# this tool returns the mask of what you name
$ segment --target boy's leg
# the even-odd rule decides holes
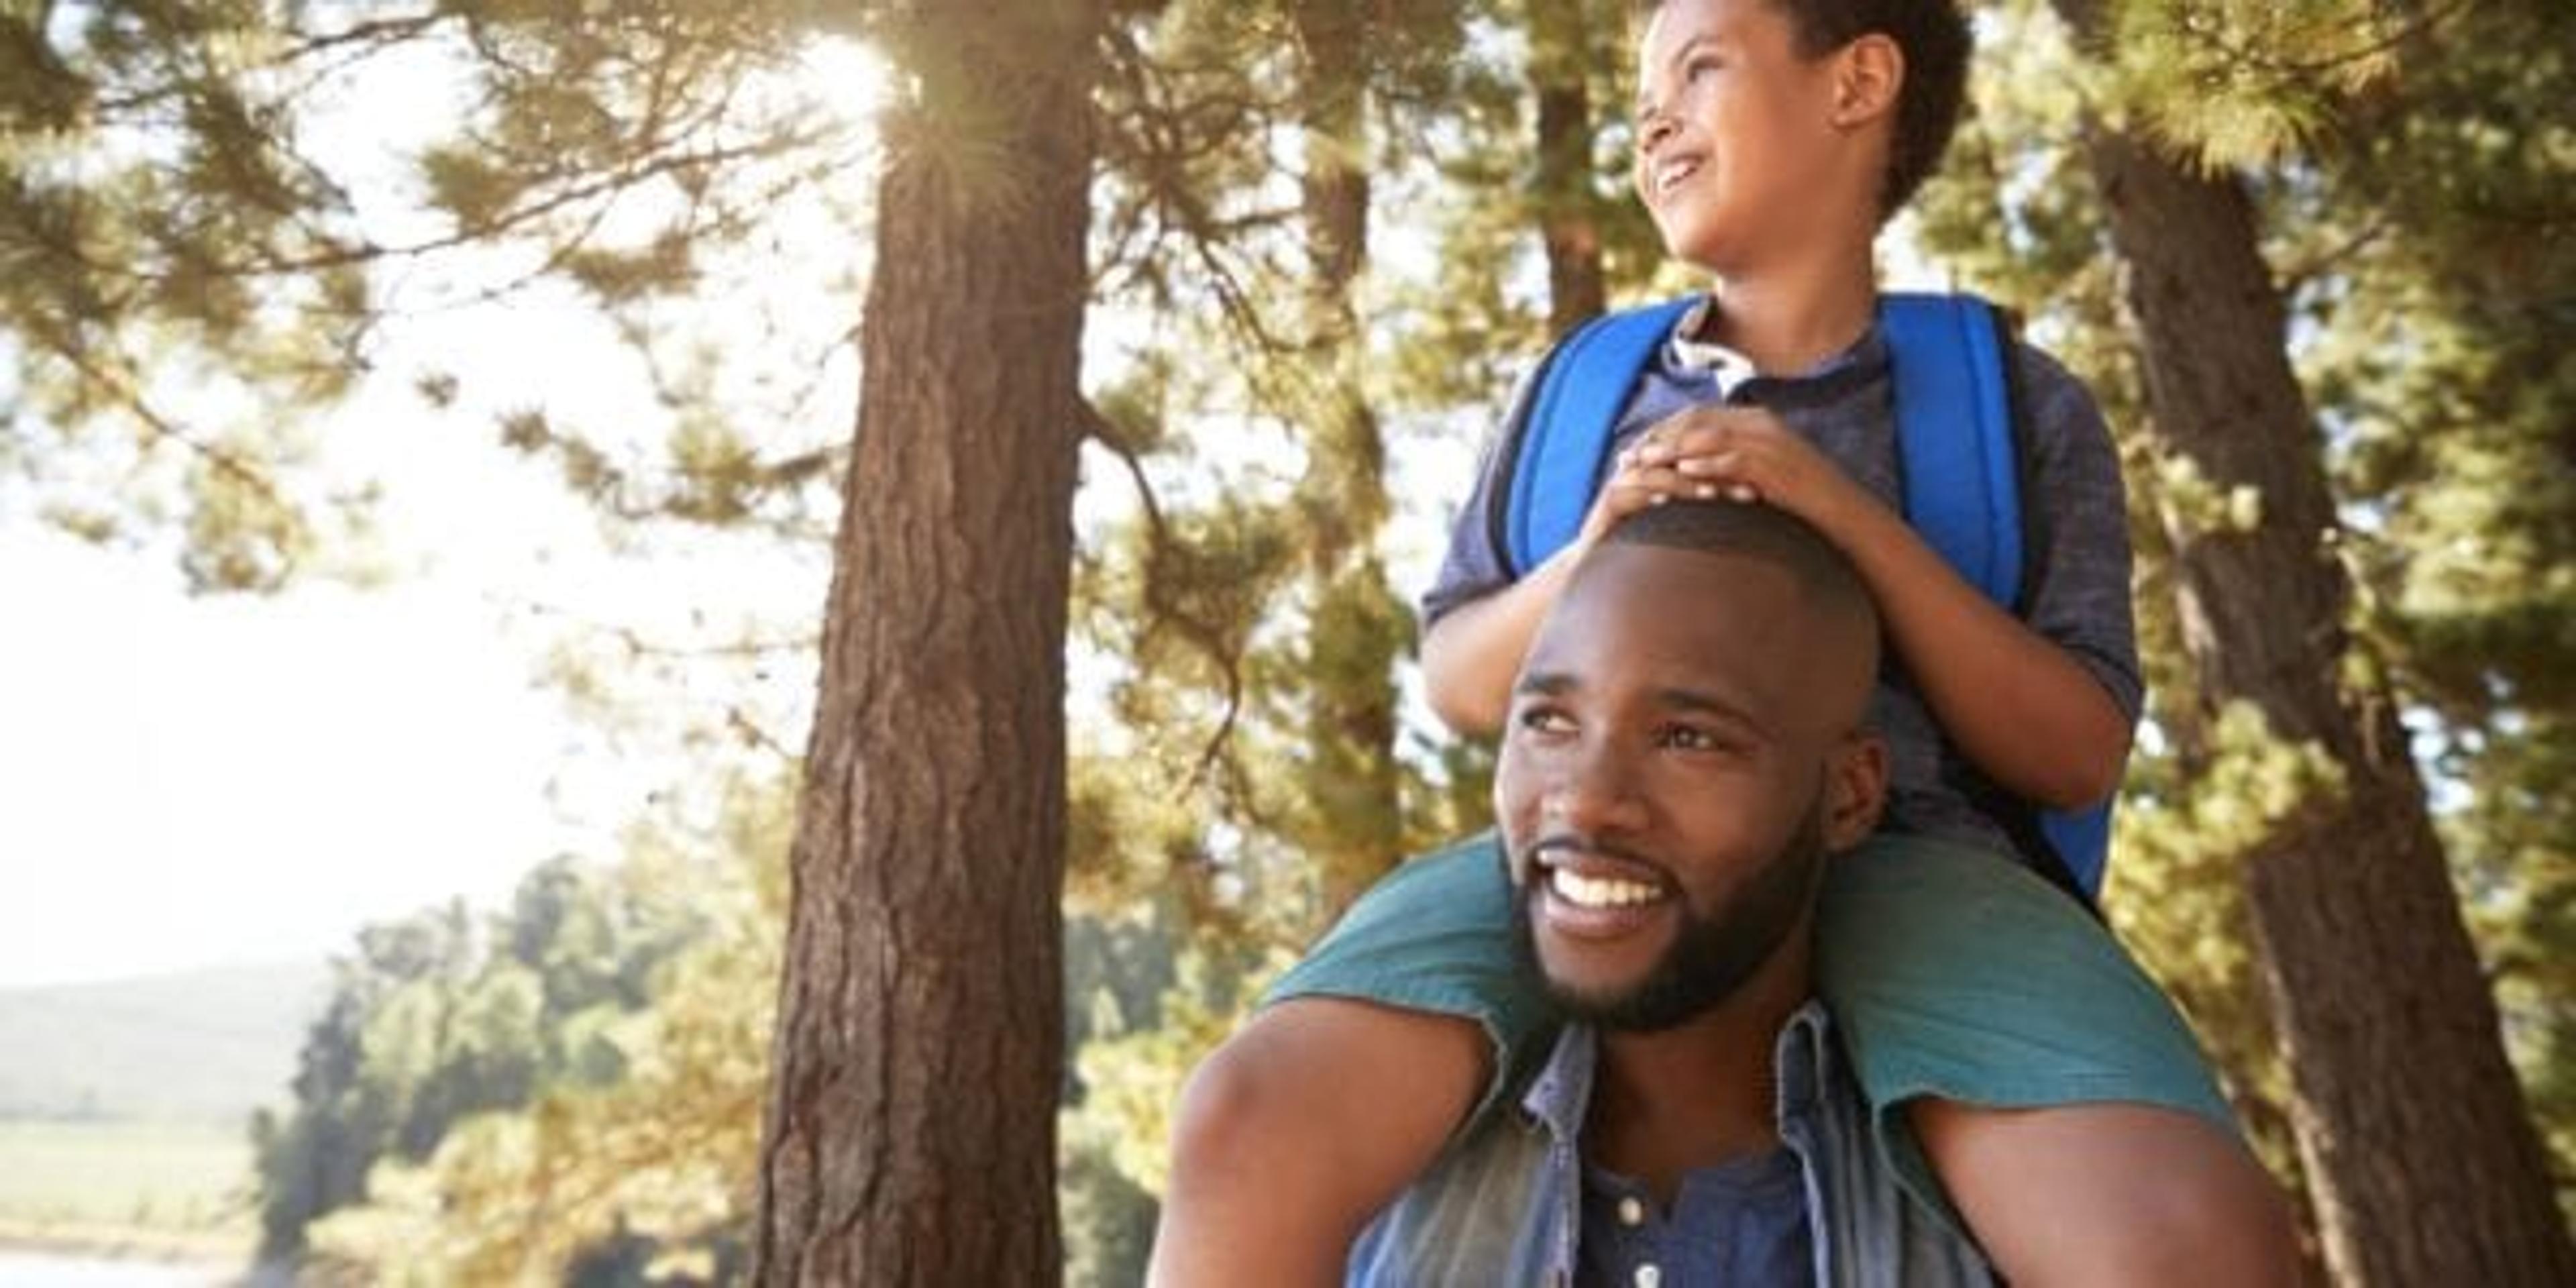
[[[2275,1183],[2238,1140],[2196,1115],[2157,1106],[2107,1103],[2010,1110],[1926,1097],[1909,1103],[1906,1116],[1959,1210],[1999,1270],[2015,1285],[2081,1284],[2113,1288],[2161,1286],[2296,1285],[2302,1277],[2289,1210]]]
[[[1152,1281],[1157,1285],[1330,1283],[1340,1281],[1351,1246],[1369,1220],[1433,1162],[1444,1145],[1537,1049],[1552,1021],[1536,983],[1520,965],[1509,929],[1515,909],[1496,842],[1487,834],[1403,865],[1362,898],[1312,952],[1271,989],[1262,1010],[1193,1073],[1173,1126],[1172,1165],[1154,1251]]]
[[[2187,1025],[2099,923],[2036,875],[1974,848],[1888,835],[1837,862],[1827,885],[1819,934],[1818,977],[1899,1177],[1929,1195],[1934,1172],[1997,1268],[2019,1284],[2294,1284],[2299,1270],[2287,1210],[2277,1188],[2243,1144]]]

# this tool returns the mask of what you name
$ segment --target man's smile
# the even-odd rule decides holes
[[[1679,887],[1661,865],[1617,849],[1587,845],[1574,838],[1558,837],[1538,842],[1531,855],[1533,878],[1538,884],[1537,914],[1548,931],[1576,939],[1597,940],[1625,936],[1657,918],[1679,895]]]

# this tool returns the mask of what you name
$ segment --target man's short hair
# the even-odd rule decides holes
[[[1840,549],[1799,516],[1767,504],[1719,499],[1677,499],[1634,512],[1612,527],[1602,540],[1605,545],[1640,545],[1705,553],[1747,555],[1786,569],[1812,602],[1836,616],[1850,614],[1862,618],[1874,637],[1877,627],[1876,604],[1860,574]]]
[[[1904,73],[1879,199],[1879,215],[1882,222],[1903,208],[1937,167],[1955,132],[1962,110],[1973,40],[1967,19],[1955,0],[1764,0],[1789,20],[1798,54],[1812,60],[1869,33],[1884,34],[1903,51]],[[1635,11],[1642,20],[1662,8],[1670,0],[1636,0]]]

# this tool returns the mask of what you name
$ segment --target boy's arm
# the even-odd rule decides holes
[[[1554,554],[1525,576],[1481,598],[1467,601],[1434,620],[1424,635],[1421,659],[1426,697],[1441,719],[1462,736],[1488,736],[1498,731],[1508,708],[1512,681],[1538,625],[1589,543],[1579,540]]]
[[[1521,577],[1456,606],[1432,621],[1423,638],[1422,663],[1426,695],[1436,714],[1461,735],[1484,736],[1498,731],[1509,707],[1511,684],[1540,622],[1557,597],[1573,567],[1620,518],[1671,496],[1684,494],[1693,481],[1660,463],[1650,462],[1631,452],[1622,452],[1574,539]]]
[[[1876,595],[1890,638],[1940,725],[1974,764],[2009,792],[2051,808],[2074,809],[2096,804],[2116,791],[2132,737],[2131,723],[2093,673],[1970,585],[1907,524],[1858,487],[1846,483],[1852,512],[1816,524],[1842,545]]]
[[[1744,409],[1712,408],[1684,412],[1652,430],[1636,451],[1640,465],[1684,478],[1683,493],[1757,499],[1800,515],[1844,550],[1875,595],[1890,639],[1943,730],[1986,775],[2014,794],[2052,808],[2076,808],[2098,802],[2115,791],[2131,739],[2131,721],[2101,681],[2069,652],[1996,605],[1956,573],[1905,521],[1770,414]]]

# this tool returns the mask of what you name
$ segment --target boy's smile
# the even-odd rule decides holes
[[[1652,161],[1649,202],[1658,202],[1674,188],[1699,172],[1703,159],[1702,153],[1676,149]]]

